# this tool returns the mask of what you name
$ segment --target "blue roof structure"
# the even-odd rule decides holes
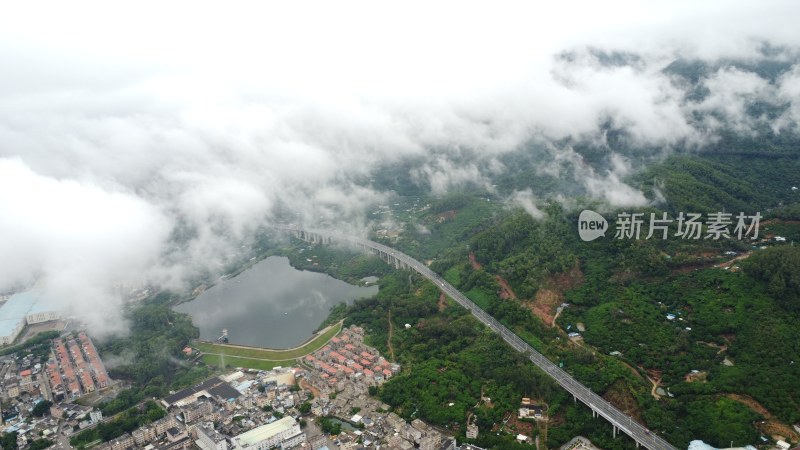
[[[30,291],[27,292],[19,293],[12,295],[4,305],[0,309],[0,321],[24,318],[38,298],[38,296],[34,296]]]
[[[11,319],[7,320],[0,320],[0,336],[7,336],[11,335],[13,330],[15,330],[22,319]]]
[[[19,325],[21,321],[25,321],[27,315],[47,311],[54,311],[59,309],[55,302],[51,299],[43,295],[41,290],[35,289],[11,295],[5,304],[0,307],[0,336],[9,336]]]

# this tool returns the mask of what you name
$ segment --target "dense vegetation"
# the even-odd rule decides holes
[[[50,408],[53,404],[50,400],[42,400],[37,403],[32,410],[32,415],[35,417],[41,417],[48,413]]]
[[[17,442],[18,432],[14,431],[12,432],[3,434],[0,438],[0,446],[4,449],[18,449]]]
[[[0,352],[0,356],[8,355],[19,352],[25,352],[40,355],[46,355],[50,348],[50,341],[60,336],[58,331],[47,331],[38,334],[35,336],[20,344],[3,348]]]
[[[43,450],[51,447],[54,443],[53,441],[46,439],[37,439],[30,443],[28,450]]]
[[[589,410],[576,403],[551,380],[509,347],[497,336],[486,329],[463,309],[448,301],[438,305],[439,293],[435,286],[407,272],[397,271],[381,279],[381,290],[376,298],[359,300],[348,308],[346,325],[356,323],[367,328],[370,343],[403,365],[405,370],[386,384],[376,393],[405,419],[419,418],[436,425],[449,428],[463,437],[464,425],[468,415],[473,415],[482,432],[476,444],[488,447],[515,448],[514,437],[519,430],[513,425],[502,425],[508,414],[516,412],[521,398],[527,396],[548,404],[556,418],[548,434],[549,446],[554,447],[567,441],[577,434],[587,435],[604,448],[626,448],[633,445],[622,440],[612,440],[610,426],[605,422],[592,419]],[[494,428],[512,432],[497,434],[488,431]],[[390,320],[392,329],[392,348],[389,348]],[[406,323],[413,325],[409,330],[404,327]]]
[[[210,371],[203,365],[195,365],[185,360],[182,351],[189,341],[198,337],[200,333],[187,315],[175,312],[170,307],[170,303],[173,299],[169,293],[161,293],[153,298],[132,307],[125,314],[130,323],[130,331],[128,335],[114,337],[99,344],[99,349],[104,360],[121,358],[125,363],[109,368],[112,378],[128,380],[135,385],[132,389],[123,391],[113,400],[101,404],[100,408],[105,415],[112,415],[128,408],[149,397],[163,396],[169,391],[192,384],[208,376]]]
[[[328,246],[311,246],[304,242],[294,241],[289,246],[281,248],[279,252],[289,256],[290,264],[297,269],[329,273],[335,273],[337,278],[355,284],[362,284],[361,278],[368,276],[381,276],[391,270],[387,265],[378,259],[374,258],[346,247]]]
[[[662,194],[668,199],[666,206],[671,213],[686,212],[744,211],[750,213],[758,211],[764,212],[784,202],[798,201],[790,187],[798,181],[792,170],[799,168],[796,157],[776,159],[771,158],[719,157],[700,158],[683,156],[670,158],[660,164],[653,166],[637,177],[644,189],[652,189],[661,185]],[[789,166],[781,170],[774,170],[779,165]]]
[[[341,423],[330,418],[326,417],[321,417],[318,421],[320,427],[323,432],[328,434],[337,435],[341,433]]]
[[[70,444],[79,449],[86,448],[87,445],[99,440],[104,442],[115,438],[127,432],[129,433],[143,425],[148,424],[163,417],[167,413],[153,401],[150,400],[137,407],[131,408],[118,415],[112,420],[108,422],[99,423],[96,427],[82,431],[74,436],[70,440]]]
[[[448,243],[421,250],[421,236],[412,230],[392,244],[416,256],[435,257],[431,267],[506,325],[588,385],[680,447],[697,438],[718,446],[755,444],[766,431],[756,428],[762,417],[749,406],[759,403],[787,425],[800,422],[800,400],[795,385],[800,376],[800,348],[791,328],[798,322],[798,249],[790,246],[791,240],[800,240],[799,214],[800,196],[790,189],[800,171],[800,161],[784,153],[761,158],[751,155],[688,157],[671,157],[631,180],[653,197],[656,190],[667,199],[653,208],[639,208],[635,212],[658,213],[740,211],[750,214],[760,211],[763,217],[758,246],[775,244],[770,236],[783,235],[790,242],[761,251],[746,240],[680,240],[672,223],[669,240],[651,239],[630,240],[603,239],[585,244],[576,234],[577,211],[562,208],[556,200],[543,208],[546,218],[535,220],[523,212],[498,209],[461,222],[462,211],[484,207],[485,200],[476,195],[448,195],[416,215],[417,223],[432,224],[423,239]],[[512,411],[519,395],[538,395],[550,403],[556,419],[547,437],[554,443],[563,443],[579,430],[611,449],[629,445],[621,441],[605,442],[603,426],[585,417],[585,411],[560,401],[561,390],[541,390],[549,381],[532,379],[529,387],[518,386],[498,372],[497,365],[514,370],[514,361],[502,359],[505,346],[486,335],[456,308],[437,309],[438,291],[432,286],[418,285],[411,276],[384,276],[378,298],[356,302],[346,313],[348,320],[367,326],[374,344],[411,369],[384,386],[378,395],[406,417],[421,417],[441,426],[463,427],[467,414],[476,414],[482,430],[498,423],[498,411]],[[549,290],[556,302],[548,306],[552,312],[559,302],[569,302],[553,329],[531,312],[541,292]],[[563,332],[581,323],[585,345],[571,344]],[[482,411],[480,388],[489,389],[497,411]],[[753,256],[725,269],[713,266],[730,260],[729,251]],[[651,378],[658,381],[663,390],[659,401],[651,393]],[[612,218],[619,212],[578,199]],[[499,282],[507,282],[517,299],[512,299]],[[392,349],[388,345],[390,320],[393,325]],[[512,181],[517,184],[526,176],[520,172]],[[482,269],[468,261],[471,252]],[[502,385],[511,386],[506,394],[496,388]],[[494,365],[487,354],[503,362]],[[483,440],[485,445],[506,445]]]
[[[778,303],[781,307],[791,312],[800,313],[800,247],[776,247],[757,253],[743,263],[744,271],[754,278],[766,283],[768,292]]]

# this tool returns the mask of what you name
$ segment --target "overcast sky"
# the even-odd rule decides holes
[[[413,174],[439,193],[455,189],[467,179],[481,183],[485,166],[502,173],[496,157],[531,139],[594,138],[601,119],[611,117],[644,144],[667,147],[680,141],[702,144],[716,125],[708,122],[701,131],[687,120],[692,111],[716,111],[745,133],[750,125],[743,112],[746,99],[782,99],[792,104],[775,128],[794,125],[800,116],[800,67],[772,84],[752,74],[726,68],[703,81],[712,94],[700,104],[685,104],[683,91],[660,71],[674,58],[757,58],[764,43],[798,52],[800,6],[794,1],[551,2],[542,8],[527,2],[373,2],[228,2],[224,5],[199,2],[32,2],[5,5],[0,23],[0,293],[35,279],[75,311],[84,311],[97,330],[119,306],[107,293],[111,283],[151,281],[178,286],[192,263],[214,264],[268,217],[279,200],[293,206],[307,219],[326,215],[335,207],[353,219],[387,194],[354,184],[356,176],[369,176],[377,164],[430,154],[430,148],[444,149]],[[624,157],[612,155],[608,171],[583,166],[575,177],[593,195],[614,205],[642,205],[648,200],[622,180],[632,167]],[[602,67],[586,48],[631,52],[642,58],[634,67]],[[167,241],[179,222],[198,230],[186,249],[171,249]],[[551,148],[554,165],[541,170],[558,174],[558,161],[578,161],[573,150]],[[537,216],[536,200],[529,191],[516,192],[510,199]],[[571,62],[554,56],[573,51]],[[460,149],[475,150],[468,159]]]

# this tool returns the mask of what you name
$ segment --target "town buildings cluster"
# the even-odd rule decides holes
[[[400,370],[400,365],[388,362],[377,350],[364,344],[364,330],[354,325],[342,331],[340,336],[332,338],[329,344],[311,355],[305,356],[304,363],[315,370],[311,372],[311,383],[317,388],[325,392],[330,392],[343,389],[349,385],[364,388],[381,384],[389,379]]]
[[[2,358],[0,369],[0,398],[6,407],[2,414],[3,432],[17,432],[21,443],[47,436],[54,435],[58,429],[81,430],[102,420],[102,415],[97,411],[69,402],[81,396],[110,386],[111,380],[92,340],[84,331],[73,335],[52,340],[49,353],[42,354],[32,353],[25,355],[10,354]],[[52,402],[49,418],[33,420],[33,412],[36,405],[44,401]]]
[[[53,350],[55,357],[47,362],[45,370],[47,383],[51,392],[50,400],[59,401],[67,399],[73,399],[85,394],[91,393],[108,386],[110,382],[108,374],[92,341],[85,332],[79,332],[77,338],[61,338],[53,340]]]
[[[364,331],[358,327],[350,327],[331,340],[328,345],[302,360],[300,366],[291,368],[278,368],[268,371],[241,370],[224,376],[214,377],[161,399],[160,404],[167,410],[167,416],[156,423],[145,426],[105,444],[100,450],[196,448],[207,450],[326,449],[391,449],[456,450],[456,441],[418,419],[409,423],[390,411],[388,406],[368,394],[369,388],[384,382],[400,370],[400,366],[389,362],[375,349],[364,344]],[[325,434],[319,425],[319,421],[335,421],[342,430],[335,436]]]
[[[400,366],[388,361],[375,349],[365,344],[363,329],[351,326],[317,352],[301,360],[299,367],[277,368],[269,371],[239,370],[223,376],[216,376],[160,399],[157,403],[167,412],[164,417],[94,447],[99,450],[127,450],[131,449],[164,450],[199,448],[204,450],[334,449],[454,450],[458,448],[454,439],[418,419],[408,422],[389,410],[389,406],[369,395],[369,388],[385,382],[400,370]],[[45,358],[26,357],[18,361],[12,358],[0,371],[4,381],[3,398],[17,402],[19,413],[5,425],[5,432],[17,431],[20,448],[39,437],[49,437],[63,449],[72,435],[109,420],[99,410],[73,402],[77,397],[97,391],[108,385],[110,380],[91,340],[85,333],[54,340],[50,355]],[[46,399],[53,401],[48,414],[40,419],[31,417],[31,412],[37,403]],[[324,433],[320,423],[334,421],[341,430],[335,435]]]

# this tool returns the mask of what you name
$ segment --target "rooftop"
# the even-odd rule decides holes
[[[165,398],[164,401],[168,404],[172,405],[188,397],[192,396],[205,390],[210,393],[210,391],[215,387],[224,384],[227,386],[219,377],[213,377],[199,384],[182,390]],[[238,396],[239,392],[231,388]]]
[[[12,331],[19,325],[22,320],[21,317],[17,319],[6,319],[4,320],[0,319],[0,336],[7,336],[11,335]]]
[[[18,293],[11,295],[7,302],[0,307],[0,336],[7,336],[27,315],[41,312],[58,310],[58,306],[52,298],[47,296],[40,289],[34,289],[29,291]]]
[[[296,425],[297,423],[295,419],[289,416],[288,416],[269,424],[261,426],[237,436],[241,445],[251,445],[269,438],[279,433],[290,429]]]
[[[25,317],[37,298],[29,291],[27,292],[19,293],[12,295],[4,305],[0,307],[0,321],[6,320],[21,319]]]

